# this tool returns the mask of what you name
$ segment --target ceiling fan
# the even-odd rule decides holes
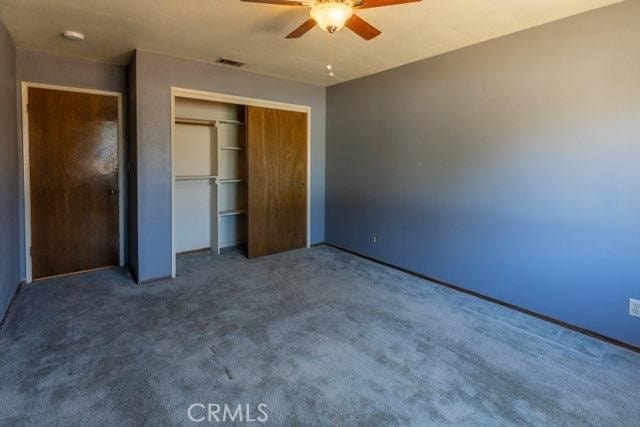
[[[289,6],[310,7],[310,18],[289,34],[285,38],[299,38],[317,25],[325,31],[333,33],[341,29],[345,26],[366,40],[370,40],[381,34],[379,30],[355,14],[354,10],[396,5],[417,2],[423,0],[240,0],[246,2]]]

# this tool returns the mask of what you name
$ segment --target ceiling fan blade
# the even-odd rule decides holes
[[[397,5],[423,1],[421,0],[364,0],[361,5],[356,6],[357,9],[361,9],[381,7]]]
[[[298,38],[300,37],[310,30],[316,26],[316,22],[314,19],[310,18],[297,28],[285,37],[288,39],[294,38]]]
[[[259,3],[266,4],[280,5],[291,6],[303,6],[303,3],[300,1],[277,0],[240,0],[243,2]]]
[[[353,31],[361,37],[366,40],[370,40],[376,37],[382,32],[358,16],[354,14],[346,23],[346,27]]]

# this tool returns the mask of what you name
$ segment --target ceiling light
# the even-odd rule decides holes
[[[346,22],[350,19],[353,14],[352,8],[348,5],[339,1],[329,1],[331,2],[319,3],[313,7],[310,12],[311,16],[316,22],[318,26],[329,33],[333,33],[339,30],[345,26]]]
[[[74,31],[65,31],[60,35],[66,39],[74,41],[84,41],[86,36],[82,33]]]

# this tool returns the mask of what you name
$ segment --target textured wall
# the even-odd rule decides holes
[[[93,89],[116,92],[127,94],[127,70],[123,67],[95,62],[61,57],[40,52],[18,49],[17,54],[16,68],[18,85],[22,82],[40,83],[89,89]],[[22,146],[21,141],[22,137],[21,130],[18,134],[19,144],[20,171],[19,175],[20,209],[20,268],[22,280],[26,277],[24,249],[24,200],[22,176]],[[18,129],[22,129],[21,118],[19,115],[18,120]],[[126,97],[123,101],[123,106],[126,111]],[[18,109],[22,100],[18,99]]]
[[[170,156],[171,124],[171,100],[170,91],[172,86],[312,106],[311,141],[311,243],[324,241],[324,157],[325,135],[325,88],[266,77],[214,65],[175,58],[143,51],[139,51],[136,58],[137,74],[139,78],[137,91],[138,131],[136,172],[138,189],[138,279],[144,281],[171,275],[171,160]]]
[[[327,93],[327,214],[326,241],[633,344],[640,345],[640,319],[628,316],[628,297],[640,298],[640,17],[640,1],[633,0],[580,15],[330,88]],[[378,235],[378,244],[372,244],[371,236]]]
[[[19,282],[18,209],[18,171],[16,115],[16,50],[3,24],[0,21],[0,169],[0,320],[3,316]]]

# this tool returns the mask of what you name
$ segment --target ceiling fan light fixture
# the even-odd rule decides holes
[[[333,1],[316,4],[312,9],[310,13],[312,18],[316,21],[317,25],[325,31],[333,33],[343,28],[348,20],[352,17],[353,13],[351,6],[339,1]]]

